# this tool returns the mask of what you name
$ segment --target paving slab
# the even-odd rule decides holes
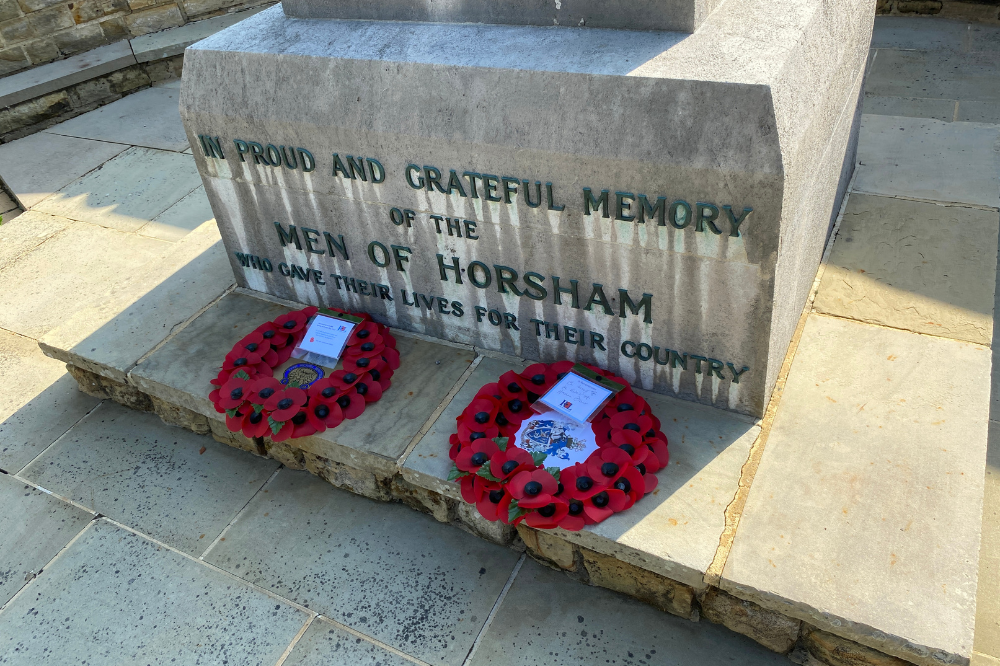
[[[1000,124],[1000,105],[992,101],[961,101],[958,105],[956,120],[970,122],[983,123]]]
[[[990,421],[983,505],[982,534],[980,553],[974,646],[975,651],[1000,659],[1000,422]]]
[[[200,556],[279,466],[275,461],[253,456],[180,428],[166,425],[157,416],[128,409],[109,401],[103,404],[21,472],[21,477],[195,556]]]
[[[201,180],[195,168],[193,158],[188,155],[146,148],[132,147],[105,163],[101,169],[90,172],[35,206],[36,210],[127,232],[136,231],[201,185]]]
[[[297,448],[364,470],[388,475],[395,474],[397,459],[473,360],[473,350],[428,342],[398,333],[397,348],[401,356],[401,367],[393,374],[392,385],[385,398],[368,406],[362,416],[316,436],[297,438],[294,443]],[[131,380],[143,391],[213,418],[219,418],[207,397],[224,356],[241,337],[261,324],[287,311],[286,307],[242,293],[231,293],[224,297],[131,371]]]
[[[579,532],[553,531],[562,538],[701,589],[705,588],[704,574],[714,558],[725,523],[725,509],[735,496],[743,466],[760,429],[751,419],[703,406],[643,391],[637,391],[651,406],[668,438],[671,460],[667,468],[657,473],[659,487],[629,510]],[[486,357],[407,458],[402,469],[403,477],[416,485],[461,500],[458,484],[447,480],[451,465],[448,440],[455,427],[455,420],[482,385],[495,381],[507,370],[520,371],[525,365]]]
[[[74,223],[72,220],[32,211],[11,219],[5,218],[4,222],[0,227],[0,270],[1,270]]]
[[[242,666],[273,666],[307,619],[305,613],[210,568],[102,520],[95,523],[0,614],[0,663],[16,666],[74,666],[82,663],[94,666],[116,666],[123,663],[192,666],[199,664],[238,664]]]
[[[178,27],[141,36],[130,40],[132,49],[138,62],[142,63],[166,58],[182,54],[186,47],[267,8],[269,5],[243,11],[201,20]]]
[[[125,150],[128,146],[117,143],[89,140],[40,132],[0,146],[0,175],[25,208],[30,209],[41,201]]]
[[[381,503],[337,489],[306,472],[282,469],[261,493],[256,496],[219,544],[205,556],[205,560],[431,664],[461,665],[516,564],[518,552],[492,544],[398,504]]]
[[[182,126],[178,108],[179,90],[166,87],[156,87],[131,94],[119,100],[50,128],[45,132],[56,134],[180,152],[190,146]]]
[[[958,53],[946,50],[938,51],[879,49],[865,83],[866,92],[874,95],[892,97],[914,97],[959,100],[1000,101],[1000,51],[994,52]]]
[[[997,238],[1000,227],[1000,212],[859,194],[852,194],[847,204],[838,234],[814,304],[816,311],[866,322],[988,345],[992,343],[995,275],[997,268]]]
[[[723,573],[723,589],[828,631],[918,664],[966,663],[972,650],[989,394],[990,351],[982,346],[812,314],[806,323],[778,410]]]
[[[957,101],[945,99],[932,99],[901,97],[889,97],[870,95],[865,95],[863,102],[863,113],[870,114],[926,118],[931,118],[948,122],[955,120]]]
[[[412,666],[413,662],[370,642],[356,636],[319,617],[313,622],[285,660],[282,666]]]
[[[858,163],[854,188],[855,192],[897,196],[943,202],[954,202],[1000,208],[1000,126],[982,123],[946,122],[930,119],[863,114],[858,150]]]
[[[0,541],[0,606],[6,604],[30,579],[32,574],[36,574],[93,519],[93,514],[88,513],[6,475],[0,475],[0,501],[5,509],[0,514],[0,533],[3,537]]]
[[[470,662],[470,666],[517,663],[527,666],[576,666],[580,664],[606,664],[674,666],[740,664],[755,666],[787,664],[787,659],[740,635],[708,622],[693,623],[661,612],[649,606],[607,590],[586,586],[530,560],[526,560]]]
[[[0,469],[10,473],[16,473],[101,402],[79,391],[76,382],[66,371],[62,363],[45,357],[33,340],[0,329],[0,382],[6,388],[0,395]]]
[[[47,94],[96,77],[136,64],[136,60],[127,41],[122,41],[96,48],[85,53],[20,72],[0,79],[0,107],[6,107]]]
[[[137,232],[141,235],[171,241],[179,240],[198,227],[206,222],[214,220],[214,214],[205,193],[204,187],[199,187],[145,225]]]
[[[883,16],[875,16],[871,46],[878,49],[891,48],[896,49],[930,51],[935,50],[947,50],[961,52],[988,50],[1000,33],[1000,27],[971,24],[966,21],[950,19],[935,18],[930,20],[926,17]]]

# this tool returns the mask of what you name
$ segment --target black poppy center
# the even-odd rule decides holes
[[[646,434],[645,436],[649,438],[655,438],[656,434],[655,430],[651,428]]]
[[[283,324],[283,328],[288,329],[296,328],[295,327],[298,323],[294,320],[289,320]]]
[[[545,383],[545,378],[544,374],[535,374],[530,380],[533,384],[537,385],[541,385]]]
[[[258,392],[258,396],[264,399],[266,399],[273,395],[276,390],[270,387],[265,387]]]
[[[581,476],[576,479],[576,488],[580,491],[585,492],[592,488],[593,484],[593,480],[589,477],[585,476]]]
[[[623,450],[631,456],[634,455],[635,450],[633,446],[626,443],[619,445],[619,449]]]
[[[371,378],[375,381],[379,381],[381,375],[379,371],[374,369],[370,371],[370,374]]]
[[[508,407],[511,412],[516,413],[520,412],[523,407],[523,402],[516,398],[508,402]]]
[[[636,465],[636,469],[640,472],[641,475],[645,475],[647,471],[645,465],[640,463],[641,464]]]
[[[557,510],[554,503],[545,506],[539,509],[538,513],[544,517],[548,518],[553,516]]]
[[[340,397],[337,401],[338,405],[342,408],[347,408],[351,403],[350,397],[345,395]]]
[[[638,424],[634,423],[629,423],[625,425],[624,424],[623,429],[638,432],[640,431],[640,428]]]
[[[508,460],[501,466],[501,470],[504,475],[508,475],[512,473],[518,466],[517,461],[512,460]]]
[[[568,373],[566,372],[562,372],[564,373],[560,373],[557,375],[557,379],[560,380],[564,378]]]
[[[591,499],[595,507],[601,508],[605,507],[609,502],[609,494],[605,491],[600,492]]]
[[[619,467],[616,463],[610,462],[606,462],[602,465],[601,470],[602,474],[609,477],[613,476],[618,473]]]
[[[371,351],[374,349],[374,344],[371,342],[367,342],[361,345],[361,350],[366,352]]]
[[[536,496],[541,493],[543,488],[540,482],[535,481],[531,481],[524,485],[524,493],[529,496]]]
[[[370,363],[370,359],[366,358],[362,358],[357,360],[356,365],[359,367],[363,368],[367,367]]]
[[[619,404],[617,407],[617,411],[620,412],[631,411],[635,408],[630,404],[624,403],[623,404]]]
[[[509,424],[509,422],[506,418],[502,413],[498,413],[495,418],[496,424],[500,426],[505,426]]]
[[[343,381],[347,383],[353,383],[357,378],[357,374],[349,372],[343,376]]]
[[[370,331],[366,329],[362,329],[364,330],[359,331],[357,335],[358,338],[363,339],[369,337],[370,333]]]
[[[277,331],[271,330],[270,330],[263,332],[262,337],[266,339],[270,339],[274,337]]]
[[[314,410],[314,414],[319,418],[324,419],[329,415],[330,411],[328,406],[322,404],[317,406]]]
[[[240,367],[245,365],[249,362],[248,361],[245,357],[241,357],[237,359],[233,362],[234,367]]]
[[[478,466],[482,466],[488,461],[488,457],[486,453],[482,452],[477,452],[471,456],[470,461],[473,465]]]
[[[481,432],[472,432],[469,438],[470,442],[478,440],[486,437],[485,433]]]
[[[250,423],[256,425],[262,420],[263,416],[262,412],[255,412],[250,415],[249,420]]]
[[[234,400],[240,399],[243,395],[243,391],[242,387],[237,387],[231,391],[230,397]]]
[[[504,490],[492,490],[489,494],[489,498],[490,502],[494,504],[498,504],[502,499],[504,495]]]
[[[326,387],[321,391],[321,395],[325,398],[329,398],[333,397],[336,392],[333,387]]]
[[[570,515],[576,516],[583,512],[584,508],[583,502],[575,501],[571,501],[569,505],[568,511]]]
[[[292,422],[297,425],[300,425],[305,422],[307,417],[304,412],[299,412],[292,418]]]
[[[365,383],[361,382],[355,386],[355,389],[359,395],[365,395],[368,391],[369,386]]]
[[[631,490],[631,485],[629,481],[623,477],[614,483],[614,488],[615,488],[628,494]]]
[[[277,405],[278,409],[281,410],[288,409],[294,405],[294,400],[289,398],[285,398],[280,401]]]
[[[512,393],[517,393],[522,390],[521,386],[516,382],[510,382],[507,387],[507,390]]]
[[[474,419],[478,424],[484,424],[488,422],[490,418],[489,412],[479,412],[475,414]]]
[[[258,347],[257,343],[250,343],[245,346],[245,347],[248,351],[252,352],[256,351]]]

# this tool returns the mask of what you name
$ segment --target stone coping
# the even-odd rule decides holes
[[[27,70],[0,79],[0,108],[12,106],[139,63],[149,62],[181,54],[186,47],[267,7],[257,7],[246,11],[210,18],[163,31],[113,43],[84,53]]]

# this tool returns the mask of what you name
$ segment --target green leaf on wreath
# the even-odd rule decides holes
[[[510,438],[504,437],[497,437],[492,440],[498,447],[502,451],[506,451],[507,446]]]
[[[255,413],[260,413],[263,409],[263,405],[261,404],[252,404],[252,407]]]
[[[453,464],[450,472],[448,478],[449,481],[455,481],[466,476],[470,476],[469,472],[460,470]]]
[[[245,380],[249,380],[250,376],[243,370],[238,370],[237,372],[233,374],[234,377]]]
[[[477,475],[482,477],[489,481],[496,482],[500,482],[501,480],[490,473],[487,468],[487,465],[482,465],[476,473]]]
[[[268,423],[272,432],[272,434],[277,435],[280,431],[283,426],[284,426],[285,422],[281,422],[275,421],[272,417],[268,416]]]
[[[236,417],[238,413],[238,409],[234,408],[233,409],[229,409],[225,410],[228,417],[232,418]]]
[[[512,499],[509,507],[508,518],[510,523],[512,523],[519,518],[527,513],[527,511],[519,507],[517,499]]]
[[[296,380],[291,380],[287,385],[288,387],[293,388],[297,388],[300,386],[300,382]]]
[[[541,466],[547,456],[547,454],[540,452],[532,452],[531,455],[536,466]]]
[[[546,467],[545,470],[552,475],[554,479],[558,482],[560,478],[561,469],[556,467]]]

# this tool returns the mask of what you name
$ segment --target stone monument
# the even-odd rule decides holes
[[[756,416],[763,414],[853,168],[862,86],[873,18],[871,1],[777,0],[288,0],[187,49],[181,97],[182,116],[239,285],[298,302],[360,310],[391,326],[541,361],[576,359],[607,367],[642,388]]]

